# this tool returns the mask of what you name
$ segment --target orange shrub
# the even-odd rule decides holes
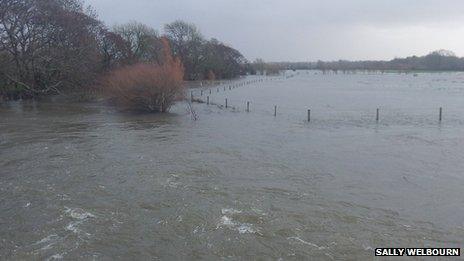
[[[166,40],[163,40],[164,48],[164,60],[162,65],[141,63],[120,68],[113,71],[107,76],[104,86],[105,91],[113,100],[117,105],[124,109],[155,112],[166,112],[173,104],[177,100],[182,98],[184,94],[183,79],[184,70],[180,60],[172,57],[169,45]]]

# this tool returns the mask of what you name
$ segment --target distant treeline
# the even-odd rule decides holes
[[[464,58],[457,57],[452,51],[440,50],[429,53],[430,54],[423,56],[412,56],[405,58],[398,58],[388,61],[347,61],[343,60],[326,62],[322,61],[312,62],[297,62],[293,63],[289,62],[279,63],[274,63],[282,68],[289,69],[313,69],[325,71],[326,70],[339,71],[362,70],[389,71],[387,70],[403,71],[464,71]]]
[[[173,56],[179,58],[184,68],[184,80],[192,80],[232,78],[251,71],[252,67],[239,51],[215,39],[205,39],[195,25],[180,20],[164,26],[164,34],[160,34],[154,29],[141,23],[133,22],[109,28],[101,21],[90,7],[85,7],[81,0],[0,0],[0,99],[5,98],[33,97],[41,94],[58,93],[64,90],[79,90],[96,88],[101,77],[118,68],[144,63],[143,64],[163,65],[163,38],[168,41]]]

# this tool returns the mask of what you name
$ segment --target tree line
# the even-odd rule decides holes
[[[96,87],[103,76],[116,69],[141,63],[159,65],[164,64],[163,41],[167,40],[173,56],[179,58],[183,66],[185,80],[193,80],[233,78],[246,73],[250,65],[239,51],[215,39],[206,39],[194,24],[178,21],[165,25],[163,34],[148,26],[137,22],[133,22],[109,28],[101,21],[91,7],[86,7],[81,0],[0,0],[0,98],[23,98],[65,91],[78,91]]]
[[[370,70],[383,71],[460,71],[464,71],[464,58],[457,57],[453,52],[445,50],[438,50],[423,56],[412,56],[404,58],[396,58],[389,61],[349,61],[345,60],[333,61],[301,62],[274,63],[279,67],[289,69],[298,69],[309,70],[313,69],[325,71],[327,70],[336,71]]]

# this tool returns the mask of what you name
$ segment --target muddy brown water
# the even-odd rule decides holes
[[[221,106],[227,97],[231,108],[202,104],[192,105],[200,118],[194,122],[187,112],[185,102],[175,105],[169,114],[136,114],[119,112],[102,103],[79,103],[52,101],[6,103],[0,107],[0,260],[70,259],[97,260],[251,260],[307,260],[373,259],[375,247],[462,247],[464,238],[464,75],[457,73],[407,75],[401,74],[375,74],[325,75],[302,71],[286,73],[295,77],[271,77],[229,90],[227,86],[262,78],[249,77],[213,88],[210,101]],[[438,122],[438,107],[444,107],[443,123]],[[306,122],[306,109],[313,111],[311,123]],[[380,107],[380,123],[375,123],[375,109]],[[206,90],[203,97],[195,88],[194,97],[206,99]],[[251,101],[250,112],[245,112],[246,101]],[[273,117],[274,105],[278,106],[277,117]]]

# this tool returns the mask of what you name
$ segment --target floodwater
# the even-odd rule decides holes
[[[287,73],[287,77],[250,77],[212,87],[211,95],[206,86],[202,97],[199,89],[194,89],[194,97],[204,99],[210,95],[211,105],[193,103],[198,120],[194,121],[183,103],[175,105],[169,114],[135,114],[119,112],[103,103],[35,102],[13,102],[0,106],[0,259],[15,260],[59,259],[110,260],[250,260],[306,260],[374,259],[375,247],[463,247],[464,236],[464,73],[387,74],[326,74],[301,71]],[[443,107],[443,121],[438,122],[439,107]],[[380,122],[375,121],[377,107],[380,111]],[[307,122],[307,109],[311,109],[311,122]],[[246,101],[250,101],[250,111],[246,112]],[[223,108],[226,97],[229,108]],[[278,112],[274,118],[274,105]]]

